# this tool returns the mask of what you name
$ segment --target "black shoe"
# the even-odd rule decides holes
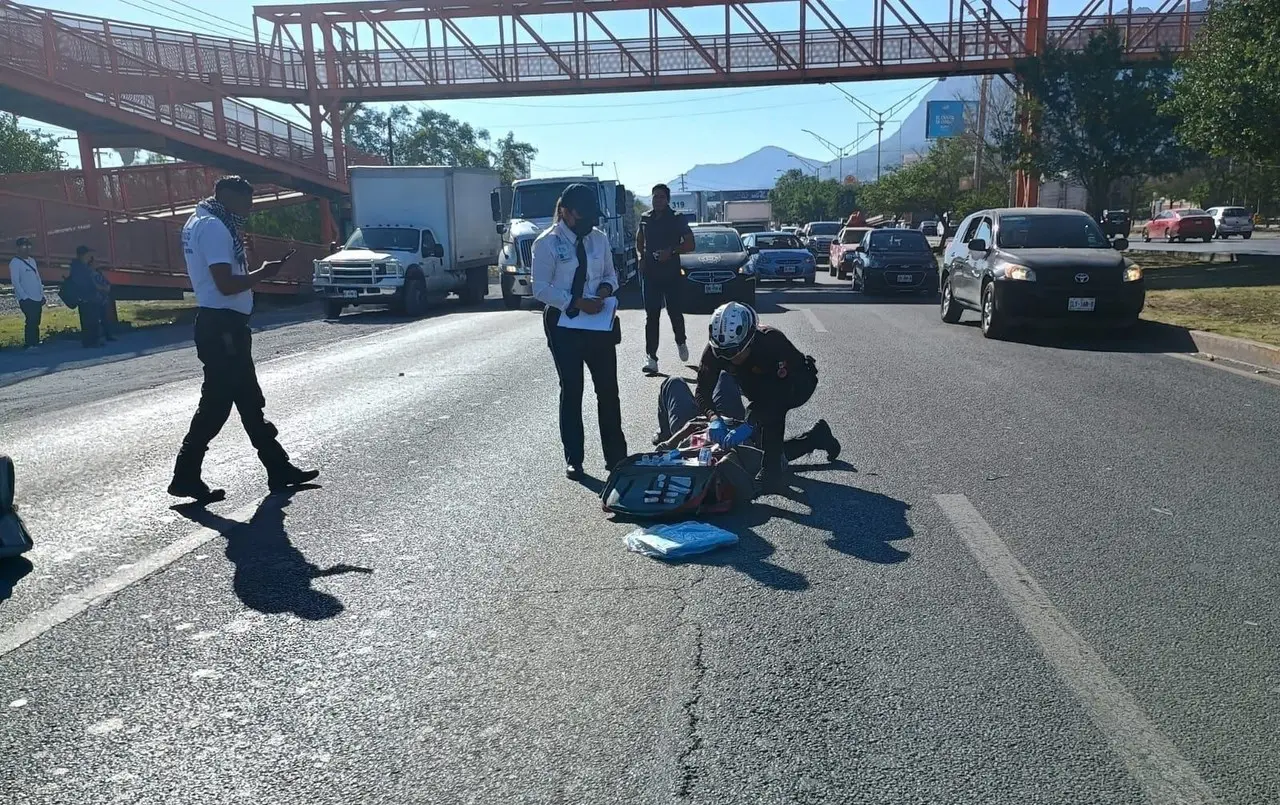
[[[812,435],[818,448],[823,449],[827,456],[828,463],[837,461],[842,449],[841,445],[832,432],[828,423],[824,420],[820,419],[812,431]]]
[[[782,491],[788,488],[786,481],[786,473],[781,469],[770,471],[762,469],[754,478],[755,495],[760,496]]]
[[[565,473],[565,477],[571,480],[577,480],[583,477],[584,473],[583,465],[570,463],[566,464]]]
[[[198,505],[203,505],[224,500],[226,496],[225,490],[212,488],[199,479],[191,480],[180,480],[175,478],[166,489],[171,496],[182,498],[192,498]]]
[[[606,460],[605,467],[606,471],[611,473],[624,461],[626,457],[622,457],[611,460]]]
[[[268,473],[268,485],[271,492],[282,492],[308,483],[316,479],[320,474],[319,470],[304,470],[288,464],[284,469]]]

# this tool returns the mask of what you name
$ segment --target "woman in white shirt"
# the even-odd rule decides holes
[[[621,420],[616,347],[621,335],[615,315],[609,329],[578,329],[561,326],[561,317],[573,318],[616,310],[616,301],[611,298],[619,285],[607,235],[596,227],[601,214],[595,189],[585,184],[573,184],[566,188],[558,202],[555,223],[535,240],[532,250],[533,296],[545,304],[544,327],[560,381],[559,424],[568,478],[576,479],[582,477],[585,448],[582,409],[584,366],[590,370],[598,402],[598,417],[606,469],[611,469],[628,455]]]

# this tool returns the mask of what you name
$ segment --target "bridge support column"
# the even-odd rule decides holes
[[[332,212],[332,204],[329,199],[322,197],[317,197],[316,202],[319,206],[321,233],[321,240],[326,246],[339,239],[338,228]]]
[[[77,136],[86,203],[92,206],[98,206],[100,202],[100,174],[97,166],[95,149],[92,136],[84,132],[77,132]]]
[[[1048,0],[1029,0],[1026,7],[1026,17],[1027,33],[1026,44],[1029,57],[1036,58],[1043,56],[1048,40]],[[1037,206],[1039,201],[1040,177],[1020,170],[1015,177],[1015,206]],[[1024,114],[1019,122],[1024,136],[1037,136],[1037,122],[1029,115]]]

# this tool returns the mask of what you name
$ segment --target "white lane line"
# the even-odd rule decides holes
[[[202,527],[188,535],[79,591],[69,594],[47,609],[33,614],[6,630],[0,633],[0,658],[140,581],[162,570],[213,539],[220,536],[219,532],[211,528]],[[256,512],[262,503],[261,499],[226,516],[230,519],[245,522]]]
[[[1267,374],[1260,374],[1256,372],[1227,365],[1219,361],[1211,361],[1193,354],[1177,353],[1161,353],[1167,356],[1226,372],[1273,385],[1280,386],[1280,378]]]
[[[828,332],[827,329],[817,317],[813,310],[810,308],[805,307],[800,309],[816,332],[823,333]]]
[[[1211,805],[1220,802],[1196,770],[1160,732],[1121,682],[1051,601],[1047,594],[963,494],[936,495],[937,502],[1021,624],[1083,706],[1145,794],[1150,805]]]

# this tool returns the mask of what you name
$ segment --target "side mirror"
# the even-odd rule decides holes
[[[985,240],[979,238],[975,238],[968,243],[969,252],[985,253],[989,251],[989,247]]]
[[[495,223],[495,227],[497,234],[501,235],[505,234],[506,228],[506,224],[501,222],[496,224]]]
[[[1129,246],[1129,242],[1127,238],[1123,236],[1115,238],[1112,242],[1112,247],[1118,251],[1125,251]]]
[[[758,246],[748,246],[746,250],[748,254],[753,254],[751,255],[759,254],[760,250]]]
[[[500,193],[499,189],[494,189],[490,195],[491,214],[492,220],[496,223],[503,221]],[[502,232],[500,227],[499,232]]]
[[[444,249],[442,243],[435,243],[431,250],[431,256],[437,258],[443,259],[444,255]]]
[[[865,247],[861,244],[855,245],[854,251],[858,253],[865,253],[866,251]]]

